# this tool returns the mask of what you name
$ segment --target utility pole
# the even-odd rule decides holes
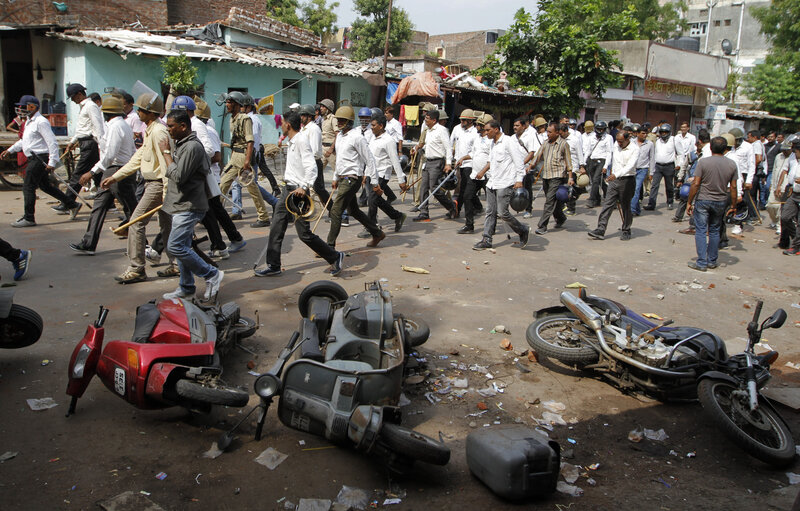
[[[708,16],[706,30],[706,34],[704,48],[704,53],[708,53],[708,49],[710,33],[712,18],[712,12],[717,3],[717,0],[708,0],[706,3],[708,10]]]
[[[392,0],[389,0],[386,35],[385,40],[385,44],[383,62],[383,75],[384,82],[386,77],[387,63],[388,56],[389,50],[389,41],[391,25],[392,6],[393,2]]]

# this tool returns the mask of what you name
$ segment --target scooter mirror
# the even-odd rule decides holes
[[[778,309],[768,318],[762,323],[761,329],[776,328],[780,328],[784,323],[787,318],[786,312],[782,309]]]
[[[262,398],[267,399],[273,397],[280,391],[281,385],[280,379],[276,376],[267,372],[258,377],[254,384],[255,393]]]

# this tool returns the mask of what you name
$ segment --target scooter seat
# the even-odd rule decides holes
[[[330,360],[324,363],[327,366],[336,369],[349,372],[365,372],[374,370],[374,368],[369,364],[365,362],[346,360]]]
[[[153,331],[159,319],[161,314],[154,301],[152,301],[139,306],[136,311],[135,325],[132,337],[132,342],[139,343],[146,343],[149,341]]]

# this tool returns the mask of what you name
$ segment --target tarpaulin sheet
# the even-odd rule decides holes
[[[439,86],[430,72],[420,72],[402,79],[397,90],[391,98],[391,104],[399,103],[403,98],[409,96],[435,97],[439,96]]]
[[[395,82],[387,82],[386,87],[387,87],[386,98],[386,102],[391,104],[392,102],[392,98],[395,93],[398,89],[399,83]]]

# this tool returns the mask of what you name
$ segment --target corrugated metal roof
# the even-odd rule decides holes
[[[791,121],[791,118],[774,115],[766,111],[750,110],[732,107],[728,107],[726,111],[726,115],[730,116],[763,119],[769,119],[787,121]]]
[[[182,53],[190,58],[205,61],[211,60],[236,62],[247,65],[285,69],[292,69],[304,74],[313,74],[361,77],[364,71],[377,72],[377,67],[353,62],[345,57],[330,55],[309,55],[286,52],[260,47],[238,48],[175,36],[128,30],[73,30],[60,33],[50,32],[49,36],[64,40],[109,48],[119,53],[124,59],[127,54],[164,56],[176,56]]]

